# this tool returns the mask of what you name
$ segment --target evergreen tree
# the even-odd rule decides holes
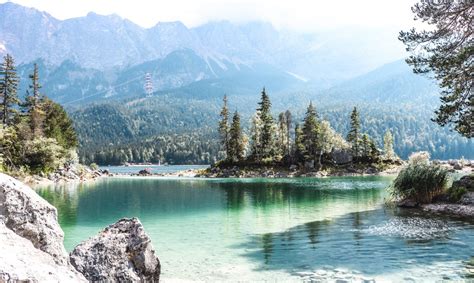
[[[30,126],[31,131],[35,137],[40,137],[43,133],[43,122],[45,117],[45,113],[43,109],[42,98],[39,91],[41,87],[39,80],[39,73],[37,64],[35,62],[33,73],[28,76],[31,80],[25,101],[22,105],[27,115],[27,119]]]
[[[223,102],[224,103],[222,109],[220,113],[221,120],[219,123],[219,132],[221,141],[221,145],[223,146],[227,156],[229,159],[229,116],[227,95],[224,95]]]
[[[387,130],[384,135],[383,139],[384,145],[384,156],[386,159],[393,160],[397,158],[393,148],[393,137],[390,131],[391,130]]]
[[[361,144],[361,150],[360,148],[361,153],[361,157],[368,158],[369,158],[370,154],[370,139],[368,135],[366,133],[362,135]]]
[[[473,64],[474,47],[473,28],[474,2],[470,0],[456,1],[430,1],[422,0],[412,8],[415,18],[426,24],[427,30],[417,30],[413,28],[406,32],[400,32],[399,38],[406,46],[408,51],[413,54],[405,61],[412,66],[415,73],[433,75],[442,90],[441,95],[441,105],[436,112],[437,116],[435,121],[442,126],[453,125],[455,130],[464,136],[470,138],[474,137],[474,123]]]
[[[251,121],[250,136],[250,150],[251,158],[256,161],[260,161],[261,159],[261,138],[262,122],[260,118],[260,113],[257,111],[253,116]]]
[[[303,132],[303,142],[305,150],[305,160],[316,160],[320,149],[318,145],[319,125],[318,116],[312,102],[310,102],[304,120],[302,132]]]
[[[296,162],[303,162],[304,160],[305,151],[304,136],[303,130],[301,126],[297,123],[295,126],[295,134],[294,157]]]
[[[283,112],[279,114],[278,121],[278,140],[277,145],[278,153],[282,155],[286,155],[287,144],[288,144],[287,140],[288,136],[287,124],[285,112]]]
[[[271,103],[269,97],[266,92],[264,87],[261,94],[261,100],[259,103],[259,107],[257,110],[260,115],[260,119],[262,122],[261,136],[260,145],[260,151],[262,159],[268,158],[272,156],[274,149],[274,122],[273,118],[271,114]]]
[[[286,137],[287,145],[285,155],[289,156],[291,153],[291,142],[290,144],[291,139],[290,134],[292,122],[292,115],[290,111],[288,109],[285,113],[286,124],[287,134],[286,132]]]
[[[19,80],[16,71],[13,57],[8,54],[4,58],[4,62],[0,66],[0,88],[1,108],[0,116],[1,120],[4,125],[11,125],[13,119],[13,115],[17,112],[15,106],[20,102],[17,95],[17,91]]]
[[[380,150],[378,149],[376,144],[374,140],[372,138],[370,141],[370,154],[369,156],[372,161],[376,161],[380,159]]]
[[[238,112],[236,111],[233,116],[232,123],[230,130],[230,137],[229,142],[230,154],[229,158],[232,162],[241,161],[243,160],[245,147],[240,122],[240,116]]]
[[[351,143],[353,154],[356,157],[360,156],[360,127],[361,129],[359,114],[356,107],[354,107],[350,117],[350,128],[349,132],[347,136],[347,140],[350,144]]]
[[[77,137],[71,120],[62,106],[54,102],[46,97],[43,98],[42,108],[44,112],[45,117],[44,118],[43,125],[44,135],[48,138],[53,138],[57,141],[59,145],[66,149],[72,149],[77,147],[78,143]]]

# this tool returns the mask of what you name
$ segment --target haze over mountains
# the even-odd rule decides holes
[[[398,30],[340,30],[316,34],[307,34],[275,29],[270,23],[254,22],[238,25],[226,21],[214,22],[193,28],[188,28],[180,22],[159,23],[152,28],[146,29],[116,15],[103,16],[93,13],[83,17],[61,21],[44,12],[8,2],[0,5],[0,53],[10,52],[19,64],[25,64],[40,60],[43,72],[43,83],[50,96],[55,97],[61,102],[69,101],[65,96],[76,99],[101,92],[100,97],[142,92],[144,72],[153,73],[154,90],[165,90],[185,86],[193,82],[211,79],[224,79],[236,82],[259,76],[261,82],[276,91],[307,88],[323,89],[365,73],[404,56],[403,46],[396,38]],[[136,79],[136,86],[121,88],[115,86],[131,79]],[[67,82],[58,82],[58,75],[69,78]],[[273,81],[280,82],[280,86],[271,86]],[[31,68],[26,64],[19,70]]]

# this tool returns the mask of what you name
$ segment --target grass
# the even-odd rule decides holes
[[[449,174],[447,170],[437,165],[419,164],[411,164],[401,170],[399,174],[393,182],[391,186],[392,194],[396,199],[402,199],[400,200],[410,199],[420,203],[431,203],[435,197],[443,194],[446,190],[449,180]]]

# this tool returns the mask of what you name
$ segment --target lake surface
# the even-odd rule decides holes
[[[391,179],[387,177],[335,177],[322,179],[308,178],[264,180],[260,179],[190,179],[143,178],[107,178],[91,184],[60,186],[37,189],[40,194],[58,208],[60,223],[65,233],[65,245],[68,250],[122,217],[139,217],[150,237],[162,264],[162,277],[165,281],[182,280],[227,281],[297,281],[313,279],[374,279],[378,281],[402,281],[467,280],[474,277],[468,262],[474,258],[474,224],[465,221],[439,217],[431,217],[416,211],[395,209],[384,206],[385,190]]]
[[[186,170],[193,169],[193,170],[198,169],[204,169],[209,167],[209,165],[169,165],[171,166],[165,165],[134,165],[130,166],[100,166],[100,169],[107,170],[111,173],[118,174],[137,174],[141,170],[146,169],[150,169],[152,174],[174,173]]]

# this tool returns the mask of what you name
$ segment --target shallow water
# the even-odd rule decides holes
[[[335,177],[321,179],[309,178],[287,179],[176,179],[154,178],[108,178],[91,184],[50,187],[39,189],[39,193],[58,208],[60,224],[65,232],[65,245],[68,250],[122,217],[139,217],[152,241],[162,264],[162,278],[169,281],[173,279],[215,281],[288,281],[340,279],[360,281],[370,279],[381,281],[402,281],[465,280],[473,275],[469,270],[474,268],[468,264],[474,255],[474,224],[465,221],[430,216],[416,211],[402,211],[384,206],[385,189],[391,179],[387,177]]]
[[[100,169],[107,170],[111,173],[118,174],[137,174],[141,170],[148,169],[154,174],[174,173],[178,172],[191,169],[195,170],[198,169],[204,169],[209,167],[209,165],[134,165],[130,166],[100,166]]]

